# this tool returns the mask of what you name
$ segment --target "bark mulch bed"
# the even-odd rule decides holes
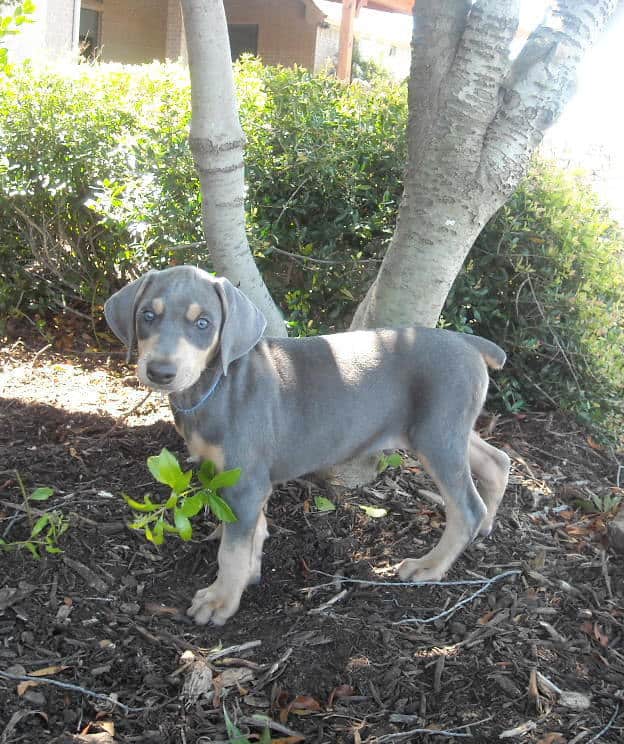
[[[268,716],[274,742],[343,742],[491,742],[505,740],[550,744],[624,741],[624,561],[609,549],[606,526],[611,516],[598,508],[621,494],[617,461],[571,421],[545,413],[490,421],[491,440],[511,454],[514,473],[492,537],[474,543],[446,578],[457,581],[488,579],[512,571],[489,585],[398,587],[392,567],[402,558],[422,554],[439,539],[445,518],[419,465],[408,459],[401,470],[387,470],[372,486],[341,496],[334,512],[317,512],[314,497],[323,493],[312,483],[298,482],[279,487],[271,501],[262,583],[246,591],[238,614],[223,628],[194,626],[183,614],[196,590],[214,580],[217,544],[208,540],[212,525],[199,525],[190,544],[171,539],[158,549],[126,526],[131,517],[120,493],[138,497],[155,487],[144,461],[165,445],[183,459],[187,456],[163,401],[140,390],[131,371],[114,355],[60,353],[17,342],[0,351],[0,537],[7,541],[23,540],[29,531],[15,470],[28,490],[47,485],[56,491],[49,501],[32,505],[40,511],[58,509],[70,519],[70,529],[58,540],[63,553],[34,560],[26,549],[0,553],[0,742],[173,742],[185,744],[227,741],[224,710],[252,742],[259,740]],[[38,675],[82,690],[51,683],[20,683],[12,677]],[[387,510],[386,517],[373,518],[360,508],[367,504]],[[426,620],[447,610],[451,611],[433,623]],[[458,607],[481,587],[482,593]]]

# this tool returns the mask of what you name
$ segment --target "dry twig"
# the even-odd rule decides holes
[[[620,707],[619,701],[616,705],[614,712],[607,724],[594,736],[586,744],[592,744],[597,741],[611,728],[617,717],[619,713]]]
[[[15,681],[31,681],[43,684],[50,684],[57,687],[79,693],[87,696],[106,701],[112,705],[118,707],[126,713],[140,712],[150,709],[147,707],[134,707],[128,706],[120,702],[110,695],[103,693],[96,692],[80,686],[55,680],[50,678],[30,675],[20,675],[14,674],[0,670],[0,677]]]

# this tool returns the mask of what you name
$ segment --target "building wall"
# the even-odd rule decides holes
[[[335,71],[337,65],[339,45],[339,28],[328,24],[319,27],[318,31],[314,62],[313,72],[326,71]]]
[[[9,47],[14,53],[15,62],[26,57],[44,56],[50,59],[77,52],[79,9],[84,7],[101,13],[99,47],[101,60],[136,64],[155,60],[186,58],[186,48],[179,0],[52,0],[38,0],[34,24],[25,24],[17,37],[9,37]],[[315,64],[318,17],[313,17],[303,0],[224,0],[228,24],[258,24],[258,54],[266,64],[300,65],[312,70]]]
[[[265,64],[290,66],[297,64],[313,70],[314,65],[317,28],[315,23],[306,15],[306,8],[303,0],[224,0],[225,8],[228,24],[258,24],[258,56],[262,58]]]
[[[45,42],[46,49],[54,55],[66,55],[74,52],[74,44],[80,3],[75,0],[48,0],[46,18]]]
[[[74,42],[76,31],[74,26],[79,8],[80,0],[37,0],[35,11],[30,17],[31,22],[22,25],[18,34],[8,36],[3,39],[3,44],[8,50],[10,63],[18,63],[26,59],[39,59],[54,60],[75,53]]]
[[[170,60],[175,60],[182,59],[186,62],[187,53],[184,32],[182,12],[179,0],[167,0],[166,46],[166,58]]]
[[[102,11],[101,40],[101,60],[128,63],[142,63],[165,58],[167,50],[167,28],[168,0],[134,0],[130,3],[123,0],[105,0],[100,6]],[[87,7],[97,9],[98,4],[89,0]]]

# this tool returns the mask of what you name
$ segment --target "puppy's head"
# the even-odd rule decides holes
[[[257,307],[226,279],[213,277],[203,270],[190,266],[179,266],[160,271],[150,271],[117,292],[106,301],[104,309],[107,322],[115,334],[128,348],[128,357],[136,339],[138,350],[138,377],[144,385],[165,392],[179,392],[193,385],[207,366],[218,364],[226,375],[230,364],[251,350],[260,339],[266,327],[266,320]]]

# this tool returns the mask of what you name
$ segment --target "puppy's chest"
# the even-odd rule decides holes
[[[191,456],[200,460],[211,460],[219,471],[225,469],[225,455],[223,437],[215,431],[209,431],[210,427],[204,427],[209,430],[200,430],[194,421],[188,419],[182,416],[176,415],[174,421],[176,429],[180,435],[185,441],[189,452]]]
[[[189,451],[192,456],[202,460],[209,460],[213,462],[218,471],[224,470],[225,464],[225,453],[222,444],[215,441],[210,441],[197,432],[193,432],[190,437],[186,440]]]

